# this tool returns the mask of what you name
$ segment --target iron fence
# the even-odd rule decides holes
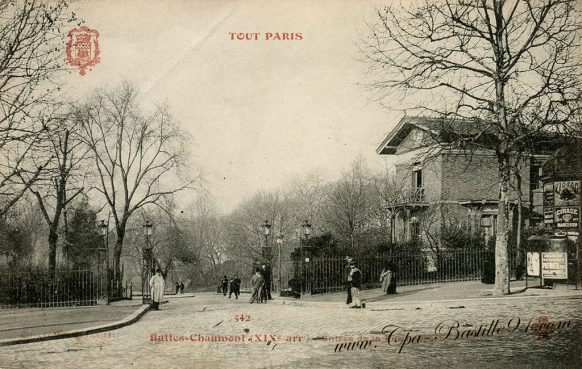
[[[2,273],[0,277],[0,308],[41,307],[86,306],[96,305],[98,297],[102,288],[102,279],[99,274],[89,270],[61,271],[51,273],[47,271]]]
[[[494,271],[494,257],[492,252],[484,250],[446,250],[438,252],[426,251],[409,254],[404,253],[353,259],[355,263],[362,273],[362,285],[363,289],[377,288],[381,286],[380,275],[386,265],[390,265],[399,286],[478,280],[483,279],[487,269]],[[313,257],[297,267],[298,274],[295,278],[300,284],[304,293],[313,294],[343,291],[345,287],[347,268],[346,260],[342,257]],[[509,259],[510,276],[514,276],[516,269],[516,255],[511,252]]]

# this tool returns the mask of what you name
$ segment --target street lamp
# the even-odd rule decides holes
[[[303,243],[308,239],[310,232],[311,228],[311,224],[306,220],[305,220],[301,227],[302,227],[303,233],[303,237],[300,238],[300,256],[301,278],[301,285],[300,298],[303,298],[305,280],[304,275],[307,276],[307,275],[304,270],[303,264],[304,260],[303,251]]]
[[[109,255],[107,238],[108,234],[108,226],[105,222],[104,220],[100,220],[99,229],[100,227],[100,233],[103,238],[104,245],[104,249],[106,253],[106,281],[107,279],[106,288],[106,304],[110,304],[110,287],[109,264]]]
[[[265,237],[265,242],[264,246],[265,248],[262,257],[265,258],[266,258],[266,253],[268,245],[268,237],[270,233],[271,227],[271,225],[268,220],[265,220],[265,221],[261,226],[263,233]]]
[[[283,242],[283,235],[279,234],[277,237],[276,242],[278,246],[278,289],[280,295],[281,293],[281,246]]]
[[[303,233],[304,234],[306,239],[309,237],[310,231],[312,226],[311,225],[308,221],[309,220],[305,220],[303,224],[302,223]]]
[[[149,291],[148,276],[148,270],[151,271],[153,263],[153,259],[152,250],[150,242],[150,237],[153,232],[153,224],[147,219],[144,225],[143,223],[144,234],[146,239],[146,244],[143,250],[143,256],[142,279],[142,304],[145,304],[149,302],[148,299],[150,295]],[[146,290],[148,293],[146,294]]]
[[[271,225],[268,220],[264,220],[266,221],[261,226],[263,233],[265,237],[265,245],[262,253],[263,261],[268,264],[268,276],[269,280],[265,282],[267,282],[267,298],[271,300],[271,293],[270,295],[272,277],[271,272],[272,274],[271,265],[271,252],[268,246],[268,237],[270,233],[271,229]]]

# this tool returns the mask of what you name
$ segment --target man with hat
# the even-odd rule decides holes
[[[361,271],[357,268],[353,260],[350,263],[350,273],[348,277],[351,283],[351,293],[354,305],[349,308],[361,308],[362,306],[360,297],[360,293],[361,285],[362,275]]]
[[[351,286],[350,271],[351,273],[350,263],[351,263],[353,259],[351,257],[347,256],[346,255],[345,261],[346,259],[346,266],[344,272],[344,281],[345,287],[347,291],[347,297],[346,304],[349,304],[348,305],[352,303]]]

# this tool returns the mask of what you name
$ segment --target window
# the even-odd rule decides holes
[[[533,165],[533,163],[530,167],[530,189],[531,191],[540,189],[540,177],[541,165]]]
[[[410,231],[411,241],[416,241],[420,242],[421,240],[421,227],[420,220],[416,217],[413,216],[410,220]]]
[[[489,243],[491,239],[494,239],[496,235],[496,231],[497,225],[496,226],[497,216],[495,215],[483,215],[481,218],[481,227],[483,228],[485,241],[487,243]]]
[[[423,188],[422,169],[420,163],[415,163],[413,166],[412,172],[413,188]]]

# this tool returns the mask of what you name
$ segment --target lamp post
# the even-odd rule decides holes
[[[306,219],[302,225],[303,236],[299,239],[301,240],[300,245],[300,255],[301,279],[301,285],[300,298],[303,298],[304,290],[304,283],[305,285],[304,275],[307,276],[307,273],[304,273],[303,262],[304,262],[303,247],[303,243],[308,239],[310,232],[311,228],[311,224]]]
[[[278,246],[278,289],[280,296],[281,294],[281,246],[283,242],[283,235],[279,234],[277,237],[276,242]]]
[[[105,272],[106,278],[106,304],[110,304],[110,287],[109,264],[109,255],[107,238],[108,234],[108,226],[104,220],[100,220],[99,229],[100,227],[100,234],[102,235],[104,244],[104,248],[106,256],[106,274]]]
[[[268,277],[269,279],[267,284],[267,299],[271,297],[270,293],[272,276],[271,275],[272,271],[271,270],[271,255],[270,248],[268,248],[268,238],[271,229],[271,225],[268,220],[264,220],[266,221],[261,226],[263,233],[265,237],[265,243],[262,254],[263,260],[265,262],[268,264],[269,271],[268,272]]]
[[[153,263],[153,259],[152,250],[150,242],[150,237],[153,232],[153,225],[148,219],[143,226],[145,238],[146,238],[146,244],[143,250],[143,257],[142,280],[142,304],[149,303],[150,293],[149,294],[148,275],[149,277],[148,270],[151,270],[151,264]],[[148,291],[148,294],[146,295],[145,291]]]

